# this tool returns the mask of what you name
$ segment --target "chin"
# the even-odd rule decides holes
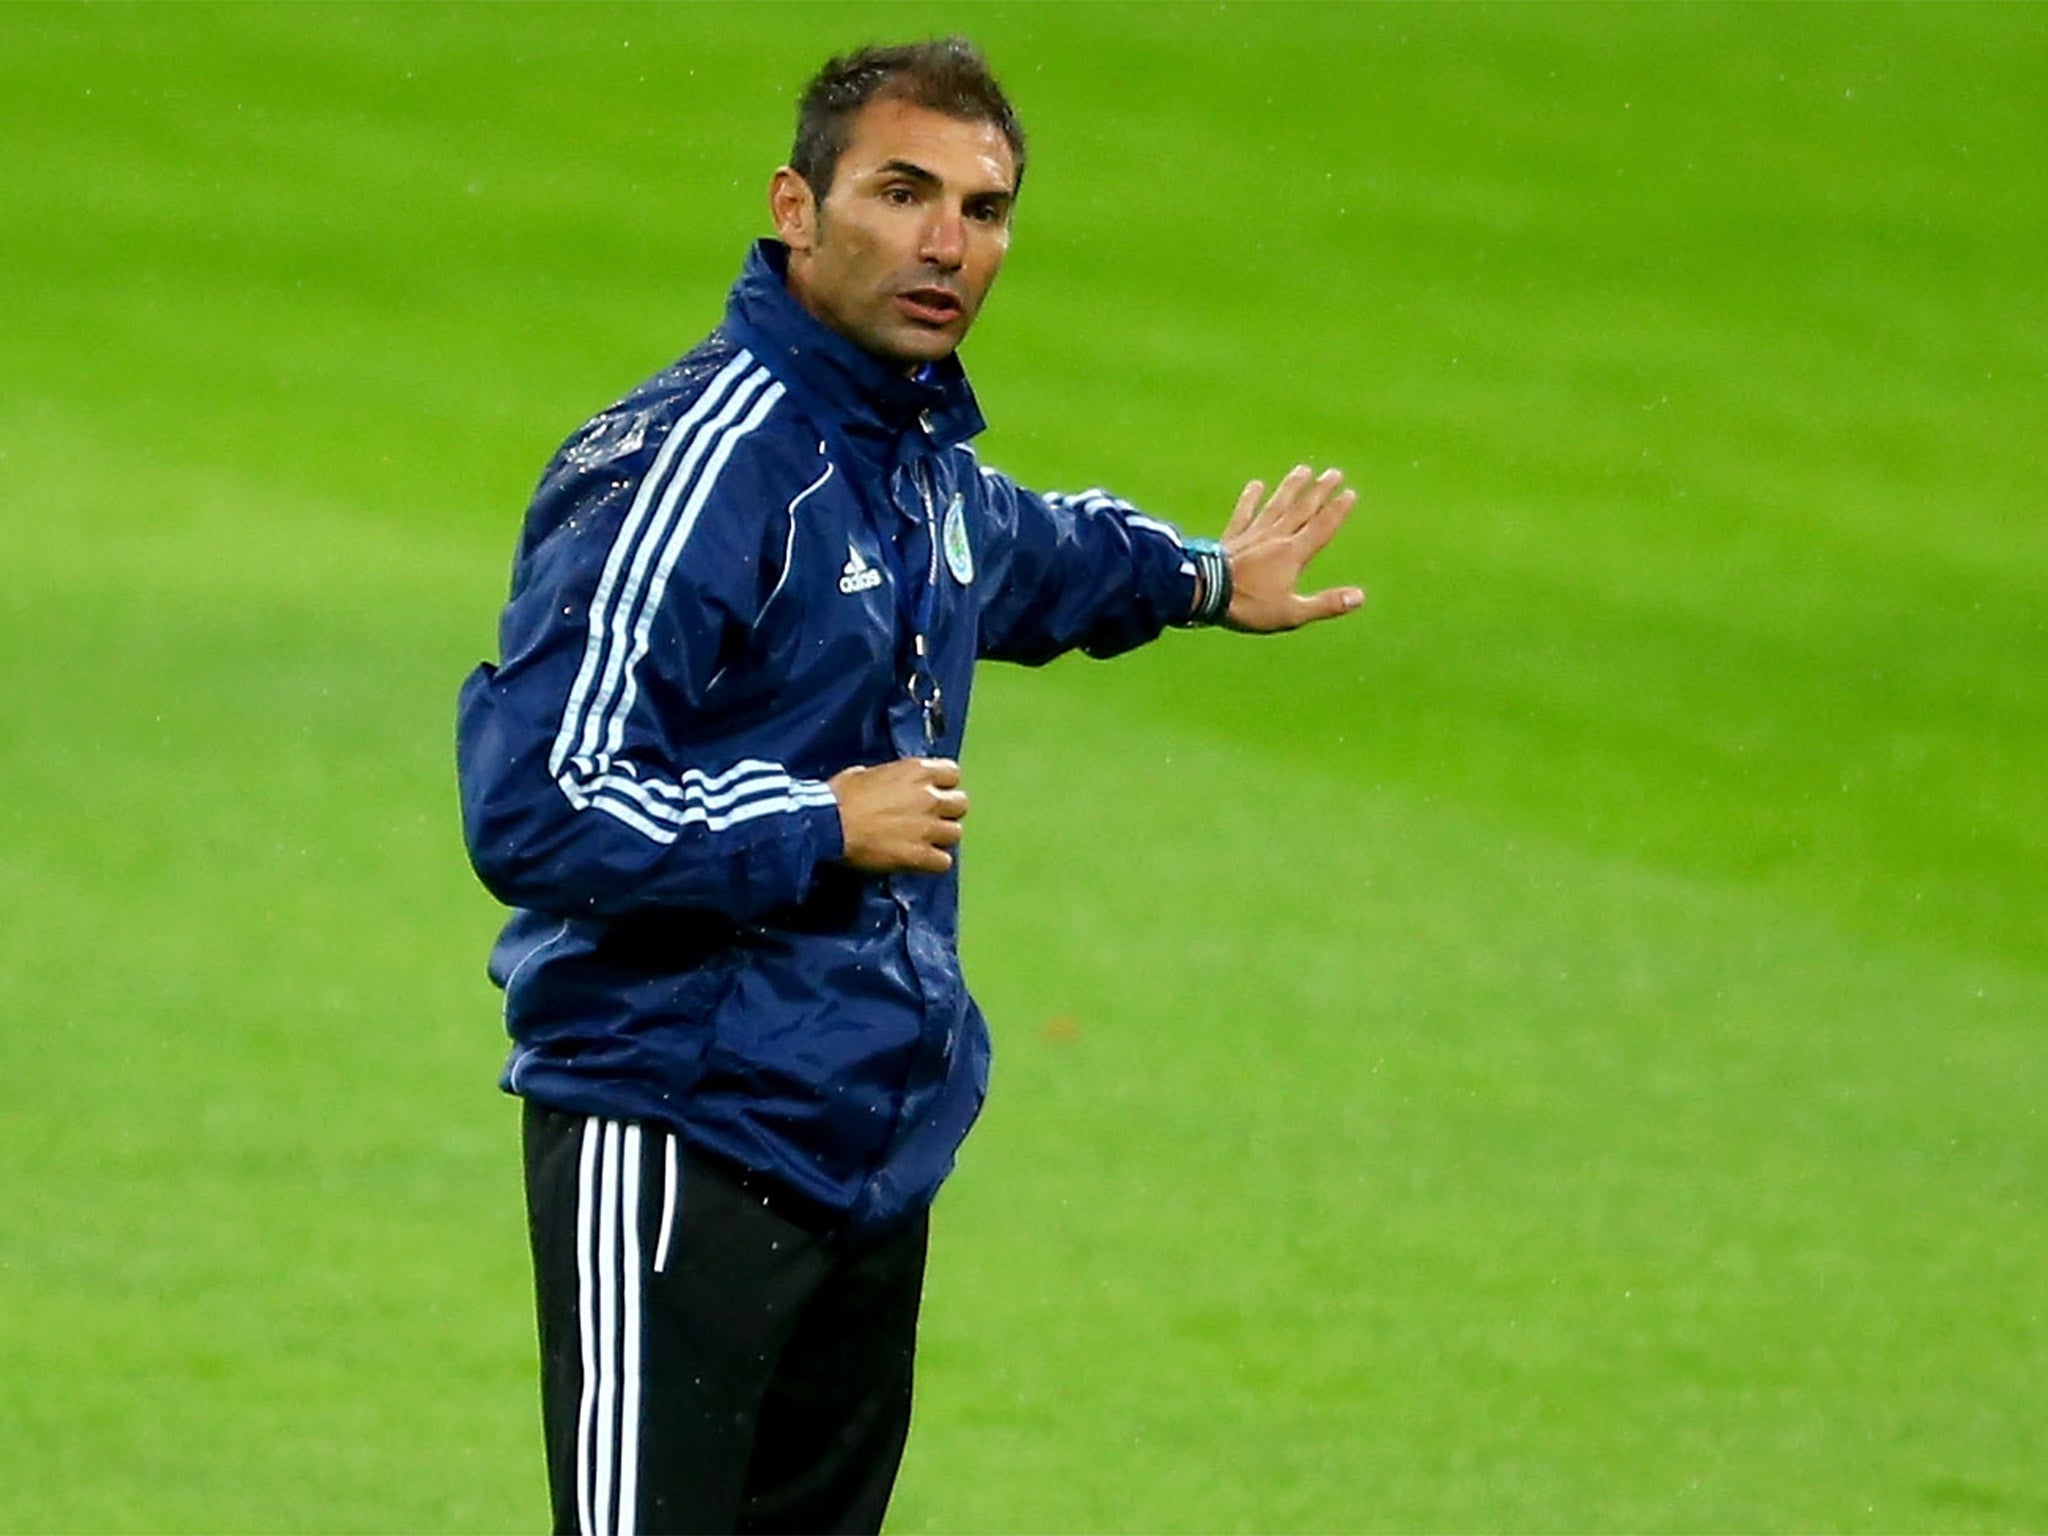
[[[881,344],[869,347],[872,352],[888,361],[912,368],[943,360],[957,350],[958,338],[919,334],[911,337],[896,336],[884,339]]]

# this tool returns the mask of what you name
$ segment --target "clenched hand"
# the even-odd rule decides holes
[[[827,781],[839,804],[844,846],[841,862],[867,873],[944,873],[954,865],[950,850],[962,841],[961,823],[968,810],[968,796],[958,788],[961,778],[959,764],[949,758],[903,758],[874,767],[852,767]]]

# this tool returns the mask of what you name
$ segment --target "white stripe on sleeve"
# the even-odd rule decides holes
[[[751,355],[741,350],[667,434],[611,548],[590,605],[585,652],[550,759],[551,770],[559,776],[571,751],[588,752],[595,744],[594,731],[602,709],[589,709],[592,687],[610,689],[615,664],[613,610],[632,601],[634,593],[620,590],[622,579],[643,543],[651,516],[660,503],[678,454],[697,443],[705,419],[726,399],[735,381],[753,367]]]
[[[646,775],[620,754],[639,693],[638,676],[674,569],[735,447],[759,428],[784,395],[784,389],[742,349],[666,435],[609,552],[589,609],[584,653],[550,755],[550,772],[575,808],[601,810],[656,843],[673,843],[681,830],[697,825],[715,833],[763,816],[836,804],[828,787],[819,781],[796,778],[779,765],[752,759],[715,774],[686,768],[675,783]]]

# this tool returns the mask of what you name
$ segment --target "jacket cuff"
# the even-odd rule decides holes
[[[803,812],[807,839],[816,850],[815,861],[820,864],[834,861],[843,856],[845,849],[843,825],[837,800],[824,781],[810,781],[825,789],[830,802],[808,807]]]

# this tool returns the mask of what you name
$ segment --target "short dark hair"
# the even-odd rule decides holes
[[[898,100],[968,122],[989,124],[1003,132],[1014,158],[1015,188],[1021,186],[1027,155],[1022,126],[979,49],[967,39],[958,35],[893,46],[870,45],[828,60],[807,86],[799,102],[795,137],[789,162],[822,201],[829,190],[837,164],[850,139],[852,120],[862,108],[877,100]]]

